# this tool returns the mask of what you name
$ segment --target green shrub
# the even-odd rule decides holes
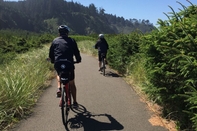
[[[107,58],[108,56],[108,61],[110,62],[110,66],[117,70],[119,73],[123,74],[127,73],[127,68],[131,62],[131,57],[133,57],[133,55],[139,52],[139,43],[141,36],[142,35],[138,32],[133,32],[133,33],[126,35],[117,35],[113,37],[115,38],[108,38],[109,48],[110,48],[109,51]]]
[[[151,84],[145,91],[148,93],[151,98],[155,100],[164,107],[164,115],[169,116],[173,119],[177,120],[180,125],[180,129],[191,128],[191,120],[194,120],[196,113],[196,104],[192,105],[191,103],[196,103],[196,97],[191,96],[187,95],[194,91],[193,88],[196,89],[197,77],[197,67],[196,69],[197,61],[197,36],[197,31],[196,33],[197,23],[196,6],[192,6],[182,12],[178,13],[172,13],[174,14],[169,21],[157,21],[161,25],[157,31],[153,31],[151,34],[144,36],[143,43],[140,48],[141,52],[144,52],[147,60],[146,64],[146,68],[148,75],[149,80]],[[195,124],[194,127],[197,127]]]
[[[0,33],[0,64],[2,64],[8,62],[14,58],[16,54],[23,53],[24,53],[31,50],[35,48],[40,48],[45,44],[52,42],[53,38],[54,38],[53,35],[49,34],[37,34],[25,31],[20,31],[5,30],[1,30]]]

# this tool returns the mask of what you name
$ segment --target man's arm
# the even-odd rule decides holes
[[[49,50],[49,57],[51,61],[51,63],[54,63],[54,50],[53,43],[52,43]]]
[[[107,42],[106,43],[107,47],[107,51],[109,48],[109,46]]]
[[[98,49],[98,41],[97,41],[94,47],[96,48],[94,49]]]
[[[109,47],[108,42],[105,40],[106,46],[108,51]]]
[[[74,46],[74,55],[75,57],[77,62],[80,63],[82,59],[80,53],[79,48],[78,50],[78,46],[75,40],[73,38]]]

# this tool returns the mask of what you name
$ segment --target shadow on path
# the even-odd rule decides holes
[[[75,130],[79,129],[83,129],[85,131],[94,131],[111,130],[122,130],[124,127],[115,119],[110,115],[108,114],[92,114],[91,112],[87,111],[85,107],[81,105],[80,104],[78,108],[73,108],[72,111],[76,113],[75,117],[74,118],[70,118],[67,123],[65,127],[67,131]],[[93,119],[96,117],[98,119],[102,117],[106,117],[108,120],[108,122],[104,122]]]
[[[105,76],[108,77],[121,77],[121,76],[117,74],[110,71],[106,71],[106,72]],[[102,73],[103,72],[99,73],[102,74]]]

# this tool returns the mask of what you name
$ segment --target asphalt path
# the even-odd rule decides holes
[[[132,87],[125,82],[122,78],[107,67],[106,72],[107,76],[103,76],[98,70],[98,62],[96,58],[83,54],[82,55],[82,63],[76,65],[76,78],[75,78],[77,89],[77,99],[79,104],[79,108],[71,110],[69,114],[69,122],[65,127],[62,122],[61,113],[60,107],[58,106],[59,100],[56,96],[56,88],[57,82],[55,79],[51,81],[51,84],[44,92],[37,103],[30,117],[20,121],[11,131],[113,131],[117,130],[128,131],[168,131],[164,127],[152,125],[149,121],[153,113],[148,109],[146,104],[140,101],[140,98],[132,88]]]

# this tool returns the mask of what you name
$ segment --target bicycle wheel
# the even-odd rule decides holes
[[[103,76],[105,76],[105,67],[106,69],[105,65],[105,61],[103,57],[102,59],[102,63],[103,67],[102,65],[103,71]]]
[[[66,125],[68,117],[68,110],[66,104],[67,100],[66,99],[66,92],[65,88],[62,88],[62,95],[61,99],[62,103],[61,106],[62,117],[62,121],[64,125]]]

